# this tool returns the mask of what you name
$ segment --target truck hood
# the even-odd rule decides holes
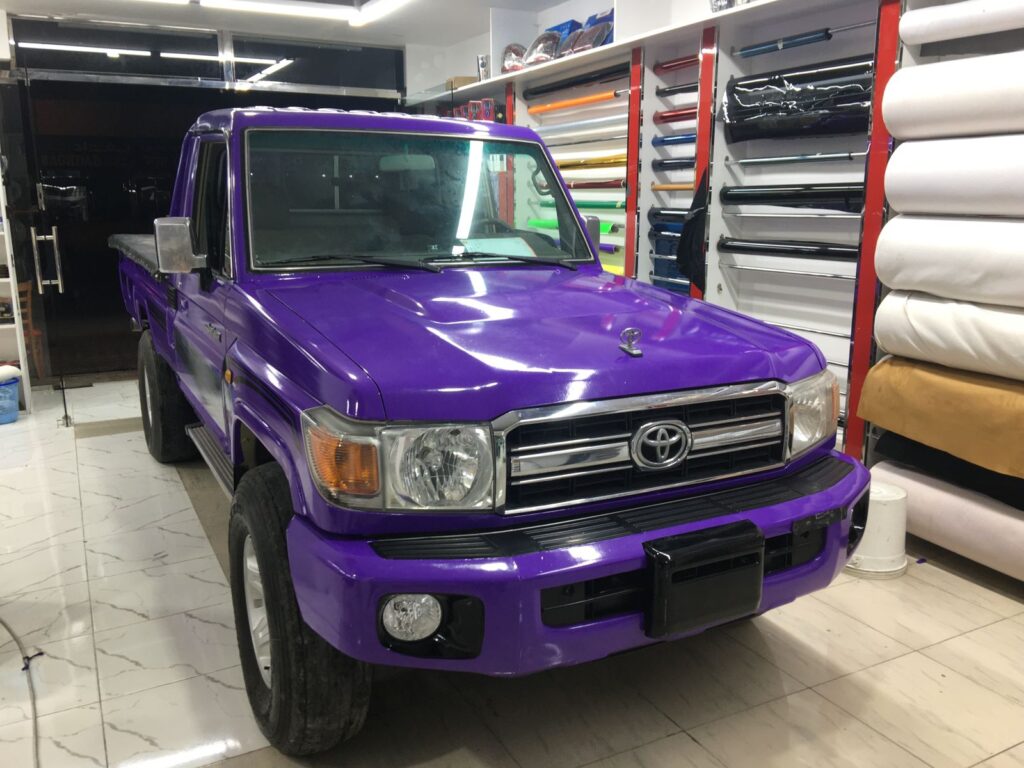
[[[820,371],[825,362],[813,345],[794,335],[720,308],[588,267],[576,272],[555,268],[519,267],[445,270],[441,273],[384,271],[321,274],[269,287],[267,291],[363,368],[378,385],[389,420],[490,420],[513,409],[571,401],[601,399],[768,379],[794,381]],[[640,358],[620,350],[620,335],[625,328],[640,329]]]

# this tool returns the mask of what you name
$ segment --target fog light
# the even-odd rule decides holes
[[[386,632],[395,639],[406,642],[415,642],[429,637],[435,633],[441,624],[442,610],[440,603],[435,597],[427,594],[398,594],[386,599],[382,614],[382,623]]]

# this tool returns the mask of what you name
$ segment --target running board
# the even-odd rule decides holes
[[[235,484],[235,476],[233,466],[221,448],[215,437],[201,424],[197,423],[186,427],[186,433],[193,442],[221,488],[230,499],[233,495]]]

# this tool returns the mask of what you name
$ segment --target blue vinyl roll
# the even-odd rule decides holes
[[[655,222],[652,224],[652,228],[655,232],[662,233],[670,233],[681,234],[683,230],[683,223],[665,222]]]
[[[663,136],[657,136],[652,139],[652,146],[669,146],[694,143],[696,140],[696,133],[690,133],[686,134],[682,134]]]

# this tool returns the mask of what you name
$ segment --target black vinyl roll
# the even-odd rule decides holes
[[[659,97],[666,97],[678,94],[687,93],[696,93],[700,87],[698,82],[670,86],[665,86],[656,88],[656,95]]]
[[[824,242],[785,240],[754,240],[720,237],[717,247],[722,252],[759,254],[764,255],[796,256],[851,260],[856,260],[859,253],[858,246]]]
[[[672,170],[691,169],[695,167],[695,158],[668,158],[666,159],[656,159],[652,161],[652,169],[658,171]]]
[[[722,108],[727,142],[733,142],[759,138],[787,137],[806,134],[821,135],[860,133],[867,131],[873,84],[873,56],[867,54],[859,56],[729,80]]]
[[[623,78],[629,75],[630,68],[627,62],[590,73],[523,90],[523,99],[529,101],[541,96],[569,88]]]
[[[688,214],[688,209],[668,208],[656,208],[652,207],[648,212],[648,219],[650,223],[665,222],[683,222]]]
[[[879,438],[871,453],[872,464],[885,459],[909,465],[918,470],[930,475],[983,494],[1020,510],[1024,510],[1024,479],[997,473],[917,442],[887,430]]]
[[[741,186],[724,186],[720,192],[720,202],[725,205],[773,205],[789,207],[819,208],[856,213],[862,211],[864,198],[864,185],[860,183],[832,183],[828,184]]]

